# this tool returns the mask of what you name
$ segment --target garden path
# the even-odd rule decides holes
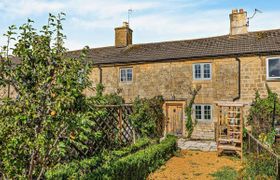
[[[209,151],[217,151],[217,146],[215,141],[205,141],[207,140],[199,141],[191,141],[187,139],[180,138],[177,142],[178,142],[178,147],[183,150],[192,150]]]
[[[148,177],[148,180],[181,180],[185,179],[198,180],[205,180],[212,179],[214,178],[210,175],[224,167],[231,167],[237,170],[241,169],[241,163],[240,159],[232,157],[224,156],[218,157],[216,152],[195,151],[187,150],[181,150],[181,152],[172,158],[164,165],[159,169]]]

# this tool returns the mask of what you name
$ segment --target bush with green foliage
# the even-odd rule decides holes
[[[158,168],[162,165],[174,154],[177,149],[176,137],[172,136],[169,136],[165,139],[161,143],[149,146],[146,148],[124,157],[111,162],[104,167],[104,166],[100,169],[98,169],[87,176],[83,177],[86,179],[120,179],[124,180],[137,179],[146,179],[149,174]]]
[[[268,86],[267,85],[267,90],[268,96],[265,98],[261,98],[257,90],[257,92],[254,100],[249,111],[249,114],[248,119],[249,123],[252,127],[252,132],[254,136],[258,137],[261,133],[265,133],[266,134],[272,131],[274,127],[273,123],[273,119],[274,101],[276,101],[276,108],[275,115],[276,117],[280,117],[280,102],[278,97],[276,93],[274,93],[270,90]]]
[[[103,84],[99,83],[98,83],[96,87],[96,96],[95,96],[88,98],[88,101],[90,101],[92,105],[120,105],[124,104],[124,99],[116,93],[106,94],[104,95],[103,91],[104,93],[105,86]]]
[[[69,163],[59,164],[58,164],[54,167],[53,168],[48,170],[45,175],[46,179],[69,179],[74,178],[72,179],[80,178],[89,174],[89,173],[97,171],[99,169],[107,167],[112,162],[117,160],[118,159],[145,148],[150,145],[154,143],[154,142],[146,138],[142,138],[144,139],[139,139],[136,143],[130,146],[117,150],[109,152],[110,151],[106,151],[101,155],[90,158],[88,158],[81,160],[75,160]]]
[[[132,125],[135,129],[140,135],[140,137],[146,136],[149,137],[160,137],[163,135],[164,123],[164,116],[163,109],[162,109],[164,101],[162,96],[156,96],[156,97],[149,99],[145,99],[147,98],[140,99],[138,96],[135,100],[133,106],[133,113],[130,117],[130,119],[132,123]]]
[[[245,160],[244,168],[241,173],[241,176],[245,179],[251,179],[255,178],[262,179],[275,179],[276,177],[276,168],[275,159],[268,154],[267,154],[263,152],[262,154],[258,154],[254,153],[248,155]]]

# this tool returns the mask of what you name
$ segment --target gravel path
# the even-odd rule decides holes
[[[238,171],[241,167],[241,163],[240,159],[224,156],[218,157],[216,152],[206,152],[198,151],[182,150],[180,154],[177,156],[172,157],[169,161],[154,173],[147,178],[150,180],[179,180],[184,179],[199,180],[203,180],[214,179],[210,174],[215,172],[225,166],[233,167]]]

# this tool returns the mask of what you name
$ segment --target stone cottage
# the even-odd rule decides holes
[[[248,32],[248,25],[247,12],[242,9],[239,10],[233,10],[230,16],[230,34],[214,37],[189,40],[172,41],[142,44],[133,44],[133,32],[130,28],[128,23],[124,23],[123,26],[115,28],[115,46],[90,49],[89,55],[94,63],[94,67],[90,76],[94,83],[102,83],[105,87],[105,93],[110,93],[119,92],[124,99],[128,103],[132,102],[137,96],[149,98],[159,95],[163,96],[165,100],[164,109],[167,115],[166,124],[166,132],[181,135],[185,135],[185,126],[184,109],[190,97],[190,88],[201,87],[196,98],[193,108],[193,117],[198,121],[193,134],[194,138],[214,139],[214,124],[217,120],[219,113],[216,107],[217,102],[243,103],[248,108],[255,95],[255,91],[258,90],[262,96],[266,96],[266,84],[275,92],[280,95],[280,29],[254,32]],[[80,50],[68,52],[73,56],[78,55]],[[88,90],[86,93],[93,96],[95,92]],[[176,121],[175,126],[171,125]]]
[[[248,106],[252,101],[255,95],[255,91],[258,90],[262,96],[266,96],[266,84],[275,92],[280,93],[280,29],[254,32],[248,32],[248,25],[247,12],[242,9],[238,10],[233,10],[230,16],[230,30],[229,34],[220,36],[199,39],[140,44],[133,44],[133,32],[130,28],[128,23],[124,23],[123,26],[115,28],[115,46],[90,49],[90,56],[95,65],[90,78],[96,83],[102,83],[105,87],[105,93],[120,92],[127,103],[132,102],[137,96],[149,98],[158,95],[162,95],[166,101],[164,108],[167,116],[166,127],[167,132],[185,135],[185,130],[184,109],[190,97],[189,89],[202,86],[195,100],[193,111],[193,115],[197,122],[193,135],[194,138],[203,138],[210,139],[214,138],[214,124],[217,120],[219,113],[216,107],[217,102],[227,102],[242,103]],[[88,96],[94,94],[94,91],[87,91]],[[80,51],[69,52],[74,55]],[[172,126],[174,120],[176,126]]]

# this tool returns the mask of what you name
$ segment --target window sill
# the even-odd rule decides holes
[[[203,82],[208,83],[212,82],[212,79],[193,79],[193,82],[196,83],[205,83]]]
[[[124,85],[129,85],[134,83],[132,82],[119,82],[119,84]]]
[[[270,82],[280,82],[280,78],[275,79],[277,78],[273,79],[268,79],[265,81]]]
[[[210,120],[197,120],[197,123],[212,123],[213,122],[212,119]]]

